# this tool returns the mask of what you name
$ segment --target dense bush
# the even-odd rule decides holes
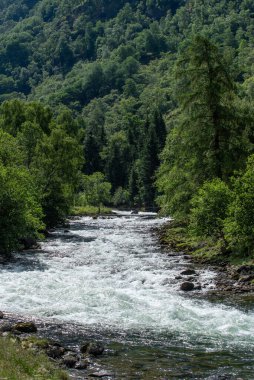
[[[104,174],[99,172],[95,172],[94,174],[90,175],[83,175],[81,181],[81,186],[82,190],[79,194],[78,198],[75,205],[82,206],[94,206],[98,207],[99,212],[102,206],[109,203],[111,199],[111,183],[107,182]]]
[[[9,166],[6,167],[0,162],[0,254],[6,254],[19,247],[20,240],[26,238],[33,238],[37,239],[40,236],[39,233],[44,227],[42,220],[42,209],[36,193],[34,184],[31,176],[28,171],[24,168],[13,167]]]
[[[227,215],[229,205],[232,199],[232,193],[226,184],[219,179],[214,179],[213,181],[207,182],[201,187],[191,201],[190,228],[191,232],[196,236],[217,238],[223,236],[224,221]]]
[[[233,181],[234,198],[229,209],[229,216],[225,222],[226,238],[231,248],[235,251],[241,252],[245,254],[254,254],[254,178],[254,155],[251,155],[248,160],[246,170]]]

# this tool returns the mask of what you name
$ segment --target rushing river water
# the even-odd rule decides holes
[[[179,290],[180,283],[176,279],[180,272],[190,266],[189,262],[179,255],[167,255],[162,252],[153,229],[165,223],[164,219],[151,218],[146,215],[140,216],[126,216],[104,219],[83,218],[71,222],[70,230],[57,230],[42,245],[42,249],[29,254],[16,254],[16,262],[0,267],[0,289],[1,309],[25,315],[35,316],[48,321],[52,318],[64,324],[66,331],[70,330],[73,334],[67,334],[70,344],[77,344],[82,334],[90,334],[106,344],[107,354],[100,360],[100,364],[113,371],[116,379],[241,379],[254,379],[254,311],[251,305],[244,307],[234,303],[207,300],[204,293],[213,287],[214,272],[198,268],[198,281],[202,286],[202,290],[187,295]]]

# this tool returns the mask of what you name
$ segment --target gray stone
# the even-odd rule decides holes
[[[37,328],[34,322],[20,322],[18,323],[17,323],[12,326],[12,330],[13,330],[17,331],[21,333],[35,333],[37,332]]]
[[[75,364],[75,369],[80,370],[82,370],[87,369],[87,368],[89,364],[89,363],[88,361],[84,361],[83,360],[79,361],[79,362]]]
[[[90,354],[94,356],[98,356],[103,354],[104,350],[104,347],[101,345],[95,342],[87,342],[80,347],[80,351],[84,354]]]
[[[8,322],[4,323],[1,323],[0,326],[0,332],[10,332],[12,329],[12,324]]]
[[[65,366],[69,368],[74,368],[76,364],[78,361],[77,357],[75,357],[73,353],[68,353],[63,357],[62,361]]]
[[[66,351],[65,348],[57,346],[51,346],[47,349],[46,353],[48,356],[54,359],[58,359],[62,357]]]
[[[183,291],[190,291],[194,290],[194,284],[191,282],[184,282],[183,284],[182,282],[180,289]]]

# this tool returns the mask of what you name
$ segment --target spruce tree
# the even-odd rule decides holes
[[[159,165],[159,149],[158,138],[156,132],[156,128],[154,123],[150,123],[148,126],[147,135],[145,139],[142,153],[140,169],[140,177],[142,178],[142,182],[141,197],[145,208],[153,208],[154,206],[155,193],[154,180],[155,172]]]
[[[227,181],[235,169],[239,168],[244,161],[245,155],[242,142],[243,137],[242,124],[239,120],[236,104],[237,100],[234,89],[234,84],[230,76],[229,69],[218,50],[210,41],[198,35],[192,42],[189,47],[179,58],[176,67],[176,89],[179,106],[172,116],[173,129],[170,134],[162,156],[163,160],[159,171],[157,185],[162,194],[158,202],[166,211],[174,214],[180,212],[183,216],[189,212],[189,201],[205,180],[209,180],[216,177]]]

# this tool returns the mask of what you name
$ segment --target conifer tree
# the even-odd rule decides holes
[[[176,67],[176,88],[179,107],[172,116],[173,126],[163,153],[163,160],[159,171],[157,185],[162,194],[158,202],[170,213],[179,212],[186,215],[189,210],[189,202],[194,193],[205,181],[216,177],[227,181],[234,170],[240,168],[245,159],[245,150],[242,143],[243,137],[242,124],[239,120],[237,105],[237,100],[234,90],[234,84],[230,76],[229,70],[217,48],[210,41],[203,37],[196,36],[189,47],[179,58]]]

